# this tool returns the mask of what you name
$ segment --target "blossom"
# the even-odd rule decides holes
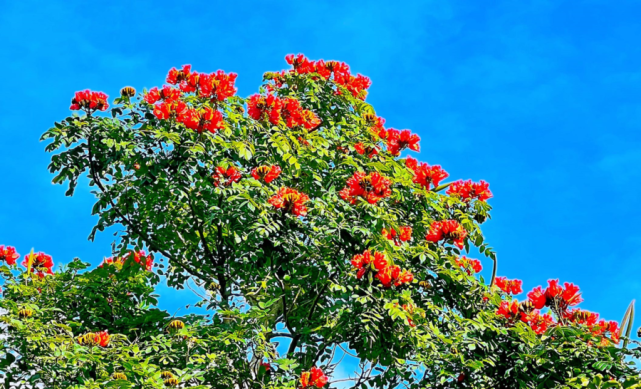
[[[457,266],[465,270],[470,275],[473,273],[478,273],[482,270],[482,266],[480,261],[476,259],[467,258],[465,255],[455,260]]]
[[[354,76],[348,73],[334,73],[334,80],[337,84],[341,85],[351,92],[354,97],[364,100],[367,94],[366,90],[371,86],[371,80],[367,77],[360,74]],[[340,91],[337,92],[340,94]]]
[[[257,94],[251,96],[248,105],[248,113],[251,118],[255,120],[262,120],[266,117],[268,118],[271,124],[276,125],[278,124],[281,116],[282,102],[279,98],[271,94],[264,96]]]
[[[400,233],[395,230],[396,229],[391,228],[388,230],[383,228],[381,232],[386,239],[391,240],[398,246],[403,242],[411,240],[412,236],[412,228],[408,226],[401,226],[400,229]]]
[[[114,265],[118,270],[130,259],[136,263],[140,265],[148,271],[152,271],[154,258],[151,254],[147,255],[145,251],[141,250],[142,251],[131,251],[121,257],[113,257],[105,258],[102,264],[98,267],[102,267],[105,265]]]
[[[559,285],[559,280],[548,280],[548,286],[544,292],[540,286],[528,293],[528,297],[533,303],[537,309],[541,309],[543,306],[547,306],[556,311],[559,315],[563,316],[568,307],[577,305],[583,301],[580,295],[579,288],[573,284],[565,282],[563,287]]]
[[[315,386],[318,388],[321,388],[326,385],[328,381],[328,377],[323,373],[323,371],[315,367],[311,367],[310,371],[302,373],[300,379],[301,386],[303,389],[308,387]]]
[[[530,314],[526,316],[527,322],[535,333],[540,335],[544,333],[554,322],[552,316],[548,314],[541,315],[538,311],[535,311]]]
[[[107,331],[102,331],[95,334],[96,338],[96,343],[100,346],[104,348],[104,347],[108,347],[110,340],[110,336]]]
[[[497,286],[504,292],[509,294],[516,295],[522,293],[522,281],[517,279],[513,280],[509,280],[505,277],[496,277],[495,281]]]
[[[464,242],[468,232],[455,220],[447,220],[445,221],[435,221],[431,223],[429,232],[426,236],[426,240],[435,243],[441,240],[451,240],[454,245],[461,249],[464,247]]]
[[[9,265],[15,265],[17,259],[21,256],[16,251],[14,247],[8,246],[0,245],[0,261],[4,261]]]
[[[499,307],[496,312],[497,315],[502,316],[511,321],[515,320],[521,317],[520,312],[519,303],[517,300],[513,300],[510,302],[506,301],[502,301]]]
[[[275,166],[260,166],[255,168],[251,171],[251,175],[257,180],[262,180],[267,184],[271,182],[279,176],[281,172],[281,167],[273,165]]]
[[[391,188],[390,190],[391,181],[376,172],[367,175],[365,172],[355,172],[353,176],[346,182],[347,186],[338,193],[344,200],[348,201],[352,204],[356,204],[357,197],[361,197],[366,200],[371,204],[377,203],[378,201],[391,195]]]
[[[276,208],[293,214],[297,216],[304,216],[308,213],[305,204],[309,199],[307,195],[291,188],[283,187],[278,191],[276,195],[273,196],[267,201]]]
[[[482,180],[478,183],[474,183],[470,180],[465,181],[459,180],[452,183],[449,187],[446,193],[460,198],[464,201],[468,201],[472,199],[476,199],[480,201],[485,201],[494,196],[489,189],[489,183]]]
[[[321,124],[321,120],[320,119],[313,111],[309,110],[303,110],[302,113],[302,124],[306,129],[311,130],[315,129],[317,127]]]
[[[181,96],[181,92],[179,89],[168,86],[165,86],[160,90],[156,87],[149,90],[144,96],[144,100],[149,104],[154,104],[162,99],[164,101],[170,103],[177,101]]]
[[[361,155],[367,154],[368,158],[372,158],[376,155],[377,155],[379,151],[378,147],[374,146],[366,146],[361,142],[354,144],[354,147],[357,153]]]
[[[429,189],[431,183],[435,189],[439,184],[439,182],[450,175],[438,165],[430,166],[428,164],[424,163],[417,164],[415,159],[408,158],[406,161],[406,166],[410,167],[414,174],[413,182],[421,185],[424,189]]]
[[[565,313],[564,317],[574,324],[584,324],[590,326],[594,326],[597,322],[599,314],[583,310],[576,308]]]
[[[223,70],[218,70],[217,72],[209,74],[200,74],[198,81],[198,95],[202,97],[207,97],[217,101],[222,101],[232,96],[237,92],[237,88],[235,86],[235,81],[237,77],[237,74],[233,73],[226,74]]]
[[[87,111],[99,110],[100,111],[106,111],[109,107],[107,100],[108,96],[104,92],[99,92],[91,91],[88,89],[84,91],[80,91],[76,92],[72,100],[72,103],[70,107],[71,110],[78,110],[83,109]]]
[[[222,185],[227,186],[239,181],[242,177],[241,173],[232,165],[226,169],[222,166],[218,166],[215,171],[212,175],[214,181],[214,185],[217,187]]]
[[[188,128],[195,130],[199,133],[202,133],[205,129],[215,134],[216,130],[224,128],[224,120],[221,112],[208,107],[204,107],[201,109],[193,109],[195,108],[188,109],[178,116],[177,120],[182,123]]]
[[[40,252],[39,253],[26,255],[22,264],[25,267],[31,272],[35,273],[39,276],[43,278],[45,274],[53,274],[52,269],[54,265],[52,259],[52,257],[44,253]]]
[[[369,269],[372,263],[375,269],[380,269],[385,268],[388,264],[387,260],[384,254],[380,252],[375,252],[372,254],[370,250],[366,250],[361,254],[357,254],[352,258],[351,263],[354,268],[358,270],[357,274],[357,278],[361,279]]]
[[[300,125],[303,123],[302,113],[303,109],[298,100],[294,98],[283,98],[282,101],[282,106],[281,113],[282,117],[285,121],[286,125],[290,128]]]
[[[174,115],[181,119],[188,109],[187,105],[183,101],[179,101],[173,102],[168,102],[166,101],[159,104],[154,105],[153,114],[159,119],[165,120],[170,118],[173,114]]]
[[[191,65],[183,65],[182,69],[178,70],[175,68],[171,68],[166,79],[167,83],[174,85],[178,84],[188,79],[191,73]]]
[[[314,72],[316,69],[314,62],[309,60],[302,54],[294,55],[295,54],[290,54],[285,57],[287,63],[293,66],[294,70],[299,74],[305,74]]]
[[[378,117],[372,113],[366,113],[363,117],[365,124],[368,128],[371,133],[383,139],[387,138],[387,132],[384,127],[385,119]]]
[[[419,140],[420,142],[420,137],[415,134],[411,134],[410,130],[404,130],[400,131],[395,129],[391,129],[387,130],[386,137],[387,150],[393,155],[399,155],[401,151],[407,148],[414,151],[420,151]]]

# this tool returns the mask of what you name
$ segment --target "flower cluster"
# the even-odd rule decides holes
[[[536,309],[541,309],[546,306],[553,310],[558,316],[563,317],[563,315],[569,306],[574,306],[583,301],[580,295],[578,286],[566,282],[563,287],[560,286],[558,280],[548,280],[548,286],[544,291],[541,286],[534,289],[527,294],[529,301],[533,304]]]
[[[442,240],[449,240],[461,250],[464,246],[464,242],[467,235],[467,232],[459,222],[455,220],[448,220],[444,221],[435,221],[431,223],[429,232],[426,236],[426,240],[436,243]]]
[[[390,190],[391,181],[383,176],[376,172],[368,174],[364,172],[356,172],[351,178],[346,181],[347,186],[339,192],[339,194],[343,200],[349,201],[352,205],[356,203],[358,197],[363,198],[371,204],[377,203],[378,201],[391,195],[391,188]]]
[[[300,380],[301,388],[303,389],[314,386],[318,388],[321,388],[326,385],[328,381],[328,377],[327,377],[320,368],[313,367],[308,371],[301,373]]]
[[[381,232],[386,239],[391,240],[398,246],[399,246],[404,242],[411,240],[412,236],[412,228],[408,226],[401,226],[398,233],[394,228],[387,229],[383,228]]]
[[[104,348],[108,347],[110,342],[110,336],[107,331],[103,331],[95,333],[90,332],[77,338],[78,343],[82,345],[93,346],[97,345]]]
[[[366,146],[361,142],[354,144],[354,147],[357,153],[361,155],[365,155],[366,154],[370,159],[377,155],[379,152],[379,150],[377,146]]]
[[[309,130],[316,128],[321,122],[314,112],[304,109],[296,98],[287,98],[281,99],[275,95],[269,94],[265,96],[258,94],[251,96],[248,105],[248,113],[251,118],[255,120],[263,120],[268,119],[271,124],[278,125],[281,118],[285,121],[286,125],[290,128],[302,126]]]
[[[489,188],[489,183],[482,180],[478,183],[474,183],[470,180],[465,181],[461,180],[452,183],[449,187],[446,193],[449,195],[453,195],[458,197],[462,200],[467,202],[473,199],[476,199],[480,201],[485,201],[493,196]]]
[[[316,61],[311,61],[301,54],[296,55],[290,54],[285,57],[287,63],[293,66],[293,73],[302,74],[317,73],[322,79],[329,80],[333,76],[333,81],[337,84],[342,86],[348,90],[355,97],[364,100],[367,94],[367,90],[371,85],[371,79],[360,74],[353,76],[350,72],[349,66],[345,63],[334,61],[326,61],[322,60]],[[339,89],[337,93],[341,93]]]
[[[255,120],[259,120],[268,119],[271,124],[278,125],[281,116],[282,102],[279,98],[271,94],[265,96],[257,94],[251,96],[248,105],[248,113],[251,118]]]
[[[291,188],[283,187],[274,195],[268,201],[271,205],[278,209],[282,209],[285,213],[291,213],[297,216],[304,216],[308,213],[305,204],[309,199],[307,195]]]
[[[41,279],[47,274],[53,274],[52,269],[54,265],[52,259],[52,257],[44,253],[40,252],[38,253],[25,255],[23,263],[21,264],[25,267],[31,272],[37,274]]]
[[[80,110],[82,109],[88,112],[95,111],[106,111],[109,107],[107,100],[108,96],[102,92],[89,91],[88,89],[84,91],[79,91],[74,94],[70,108],[72,110]]]
[[[403,149],[408,148],[414,151],[420,151],[419,140],[420,142],[420,137],[415,134],[411,134],[410,130],[404,130],[400,131],[395,129],[390,129],[382,133],[386,136],[380,136],[385,140],[388,152],[393,155],[398,156]]]
[[[16,261],[20,256],[16,251],[15,247],[0,245],[0,261],[4,261],[9,265],[11,266],[16,264]]]
[[[509,301],[502,301],[496,312],[497,315],[505,317],[509,323],[513,324],[519,320],[529,325],[536,334],[543,334],[550,326],[554,325],[554,321],[550,314],[542,314],[537,310],[533,309],[532,305],[527,302],[519,303],[516,299]]]
[[[145,101],[149,104],[154,104],[159,101],[163,101],[170,104],[175,102],[179,100],[182,94],[180,90],[166,85],[159,90],[157,86],[149,90],[143,97]]]
[[[496,277],[495,282],[496,286],[504,292],[508,294],[516,295],[523,292],[522,287],[522,281],[517,279],[509,280],[505,277]]]
[[[293,98],[286,98],[282,100],[282,109],[281,114],[287,126],[291,128],[298,126],[302,126],[309,130],[316,128],[321,122],[319,118],[310,110],[303,109],[299,101]]]
[[[278,166],[260,166],[252,169],[251,174],[255,179],[259,181],[263,181],[268,184],[275,180],[279,176],[281,172],[281,168]]]
[[[378,117],[372,113],[367,113],[363,115],[363,119],[370,132],[374,135],[382,139],[387,139],[387,131],[384,127],[385,119]]]
[[[467,272],[468,275],[471,275],[473,273],[479,273],[482,269],[481,262],[477,259],[472,259],[465,256],[461,256],[455,260],[457,266],[458,266]]]
[[[221,112],[206,106],[200,109],[192,108],[188,108],[178,113],[177,121],[184,124],[188,128],[195,130],[200,134],[205,130],[214,133],[218,130],[224,128],[224,120]]]
[[[216,187],[223,186],[229,186],[233,183],[237,182],[243,177],[236,167],[232,165],[225,169],[224,167],[220,166],[217,167],[212,175],[212,178]]]
[[[384,288],[389,288],[393,285],[397,287],[413,282],[413,274],[407,270],[403,270],[397,265],[390,264],[383,253],[375,252],[372,254],[370,250],[366,250],[362,254],[358,254],[353,257],[351,261],[352,266],[357,270],[357,279],[361,279],[371,270],[376,273],[374,277],[380,282]]]
[[[412,171],[414,175],[413,182],[420,185],[424,188],[429,189],[431,184],[435,188],[439,186],[440,181],[448,177],[450,175],[442,169],[439,165],[430,166],[425,163],[419,163],[415,158],[408,157],[405,161],[406,166]]]
[[[131,251],[123,256],[121,257],[113,257],[105,258],[102,264],[98,267],[102,267],[105,265],[112,265],[121,268],[128,261],[126,260],[131,260],[136,263],[142,266],[146,271],[152,271],[154,258],[151,254],[147,255],[146,252],[141,250],[142,251]]]
[[[222,101],[236,93],[235,82],[237,75],[233,73],[226,74],[222,70],[209,74],[196,72],[191,70],[191,65],[185,65],[179,70],[173,67],[169,72],[166,80],[168,84],[179,85],[180,90],[185,93],[197,93],[198,97],[209,98],[216,101]]]

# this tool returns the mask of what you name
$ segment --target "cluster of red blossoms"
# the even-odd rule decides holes
[[[285,57],[288,64],[292,65],[293,71],[298,74],[304,74],[315,73],[325,80],[329,80],[332,76],[335,83],[344,87],[355,97],[364,100],[367,94],[367,90],[371,85],[371,79],[360,74],[353,76],[350,72],[349,66],[343,62],[318,60],[319,61],[311,61],[301,54],[296,55],[290,54]],[[282,84],[282,78],[277,78],[275,81],[279,88]],[[341,94],[340,89],[336,93]]]
[[[70,107],[71,110],[80,110],[82,109],[88,112],[99,110],[100,111],[106,111],[109,107],[107,100],[108,96],[102,92],[97,92],[88,90],[76,92],[72,100],[72,103]]]
[[[353,176],[347,180],[346,184],[347,186],[339,192],[340,197],[354,205],[357,201],[357,198],[360,197],[366,200],[371,204],[377,203],[378,201],[391,195],[391,188],[390,190],[391,181],[383,176],[376,172],[368,174],[364,172],[355,172]]]
[[[402,226],[399,233],[394,228],[387,229],[383,228],[381,232],[386,239],[391,240],[398,246],[399,246],[404,242],[411,240],[412,236],[412,228],[408,226]]]
[[[255,120],[262,120],[267,119],[272,125],[278,125],[282,117],[288,127],[291,128],[298,126],[302,126],[309,130],[316,128],[321,122],[319,118],[310,110],[303,109],[299,101],[293,98],[287,98],[281,99],[271,94],[265,96],[258,94],[251,96],[248,105],[248,113],[251,118]]]
[[[403,270],[397,265],[391,265],[388,261],[383,253],[375,252],[372,254],[370,250],[366,250],[361,254],[356,254],[351,261],[352,266],[357,270],[357,279],[361,279],[371,270],[376,272],[375,278],[379,280],[384,288],[389,288],[393,285],[397,287],[413,282],[413,274],[407,270]]]
[[[0,262],[3,261],[7,263],[7,265],[11,266],[16,264],[16,260],[21,256],[17,253],[14,247],[8,246],[0,245]]]
[[[478,273],[482,270],[482,266],[480,261],[476,259],[467,258],[465,255],[455,260],[457,266],[458,266],[467,272],[468,275],[471,275],[473,273]]]
[[[221,186],[229,186],[233,183],[237,182],[243,177],[236,167],[232,165],[225,169],[224,167],[220,166],[217,167],[212,175],[212,178],[216,187]]]
[[[132,260],[143,267],[148,271],[152,271],[154,258],[151,254],[147,255],[145,251],[131,251],[125,255],[121,257],[113,257],[105,258],[102,264],[98,267],[102,267],[105,265],[113,265],[121,267],[125,264],[127,260]]]
[[[110,336],[107,331],[102,331],[95,333],[91,332],[81,336],[77,338],[78,343],[82,345],[86,345],[91,346],[97,345],[104,348],[108,347],[110,342]]]
[[[456,220],[448,220],[444,221],[435,221],[431,223],[429,232],[426,236],[426,240],[436,243],[442,240],[449,240],[460,249],[463,249],[465,239],[467,235],[467,232],[463,226]]]
[[[464,201],[468,201],[476,198],[478,201],[485,201],[493,196],[489,188],[489,183],[482,180],[478,183],[474,183],[470,180],[464,181],[460,180],[452,183],[449,187],[446,193],[449,195],[454,195],[460,198]]]
[[[443,179],[447,178],[450,175],[442,169],[439,165],[430,166],[424,162],[419,164],[417,160],[409,156],[405,161],[406,166],[413,171],[414,175],[413,182],[420,185],[426,189],[430,189],[431,184],[435,189]]]
[[[52,257],[44,253],[40,252],[38,253],[30,254],[25,256],[22,265],[37,275],[42,278],[47,274],[53,274],[52,267],[53,269],[54,264],[52,260]]]
[[[229,97],[233,96],[237,91],[235,87],[235,82],[237,75],[233,73],[226,74],[222,70],[209,74],[196,72],[191,70],[191,65],[184,65],[181,70],[173,68],[169,71],[166,81],[170,84],[175,85],[179,85],[180,90],[184,93],[196,93],[198,97],[209,98],[216,101],[222,101]]]
[[[355,149],[358,154],[363,155],[367,154],[368,158],[372,158],[377,155],[379,151],[378,147],[374,146],[369,146],[367,147],[361,142],[354,144]]]
[[[283,187],[274,195],[268,201],[271,205],[278,209],[282,209],[285,213],[291,213],[297,216],[304,216],[308,213],[305,204],[310,199],[307,195],[291,188]]]
[[[406,148],[415,151],[420,151],[419,140],[420,142],[420,136],[413,134],[408,130],[400,130],[390,129],[379,132],[379,136],[386,142],[387,150],[390,154],[397,156],[400,152]]]
[[[281,172],[281,168],[278,166],[260,166],[255,168],[251,171],[251,175],[258,181],[263,181],[268,184],[270,183],[279,176]]]
[[[593,336],[600,338],[600,345],[605,346],[611,343],[618,344],[620,335],[617,321],[598,320],[598,314],[578,309],[567,310],[570,306],[575,306],[582,302],[578,286],[566,282],[562,287],[557,280],[548,280],[548,286],[545,290],[540,286],[535,288],[527,294],[529,299],[520,303],[515,299],[508,301],[503,301],[495,314],[505,317],[511,324],[519,320],[529,324],[537,334],[543,334],[550,326],[566,325],[570,323],[577,325],[586,325]],[[508,280],[503,277],[497,277],[496,284],[500,289],[509,294],[518,294],[522,292],[521,280]],[[550,314],[541,314],[539,310],[548,307],[558,319],[556,323]]]
[[[508,294],[516,295],[523,292],[522,287],[522,281],[517,279],[510,280],[505,277],[496,277],[495,282],[496,286],[504,292]]]
[[[326,385],[328,381],[328,377],[327,377],[320,368],[312,367],[309,371],[301,373],[300,380],[301,388],[303,389],[314,386],[318,388],[321,388]]]

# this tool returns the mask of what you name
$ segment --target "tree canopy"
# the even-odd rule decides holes
[[[578,286],[552,279],[520,301],[513,296],[523,293],[521,281],[496,276],[497,257],[480,229],[491,213],[489,183],[466,180],[445,181],[450,177],[442,167],[419,162],[406,153],[420,150],[418,134],[388,127],[365,100],[371,81],[338,61],[312,61],[299,54],[285,57],[292,69],[266,73],[258,93],[245,99],[236,95],[236,73],[199,73],[187,66],[170,69],[165,85],[138,93],[131,87],[122,88],[121,96],[110,102],[104,93],[86,90],[75,93],[70,109],[78,112],[56,124],[42,136],[52,157],[50,167],[55,183],[67,183],[70,196],[84,175],[97,196],[92,212],[100,217],[89,238],[108,227],[119,226],[113,256],[94,269],[77,258],[58,270],[46,253],[27,253],[20,268],[14,247],[0,245],[0,271],[4,281],[1,303],[5,336],[0,365],[6,387],[98,388],[106,387],[277,388],[347,387],[362,388],[632,388],[641,386],[634,360],[639,356],[638,343],[629,339],[635,310],[631,304],[621,323],[599,319],[598,314],[577,307],[582,301]],[[193,283],[202,292],[200,304],[209,314],[174,317],[158,308],[154,289],[162,276],[177,289]],[[343,360],[336,355],[351,355],[359,360],[358,370],[346,378],[335,375]],[[490,281],[478,276],[483,264],[494,268]],[[470,258],[477,251],[483,260]]]

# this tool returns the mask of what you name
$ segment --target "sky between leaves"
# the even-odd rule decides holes
[[[620,320],[629,300],[641,297],[641,233],[638,228],[641,169],[641,49],[640,3],[634,0],[602,1],[503,1],[485,2],[420,0],[398,3],[386,1],[232,2],[189,1],[171,2],[0,1],[0,36],[4,36],[0,71],[4,89],[0,96],[0,178],[0,244],[14,245],[24,255],[32,248],[51,254],[58,265],[76,257],[97,264],[110,253],[111,234],[103,233],[92,243],[86,239],[96,219],[90,215],[93,199],[85,181],[72,199],[64,196],[65,187],[52,185],[47,166],[49,159],[38,137],[57,120],[65,118],[74,91],[87,88],[102,91],[115,98],[121,86],[130,85],[139,90],[162,84],[169,68],[190,63],[196,71],[211,72],[218,69],[238,73],[239,96],[247,96],[257,91],[263,72],[286,69],[285,54],[302,52],[311,59],[333,59],[347,62],[353,70],[374,80],[367,99],[390,128],[411,129],[422,137],[419,160],[443,166],[452,179],[485,179],[494,193],[492,219],[483,225],[486,236],[499,255],[499,275],[523,279],[525,292],[553,277],[578,284],[584,292],[583,308],[601,313],[605,319]],[[175,312],[185,296],[161,286],[163,306]],[[483,260],[485,277],[489,278],[491,260]]]

